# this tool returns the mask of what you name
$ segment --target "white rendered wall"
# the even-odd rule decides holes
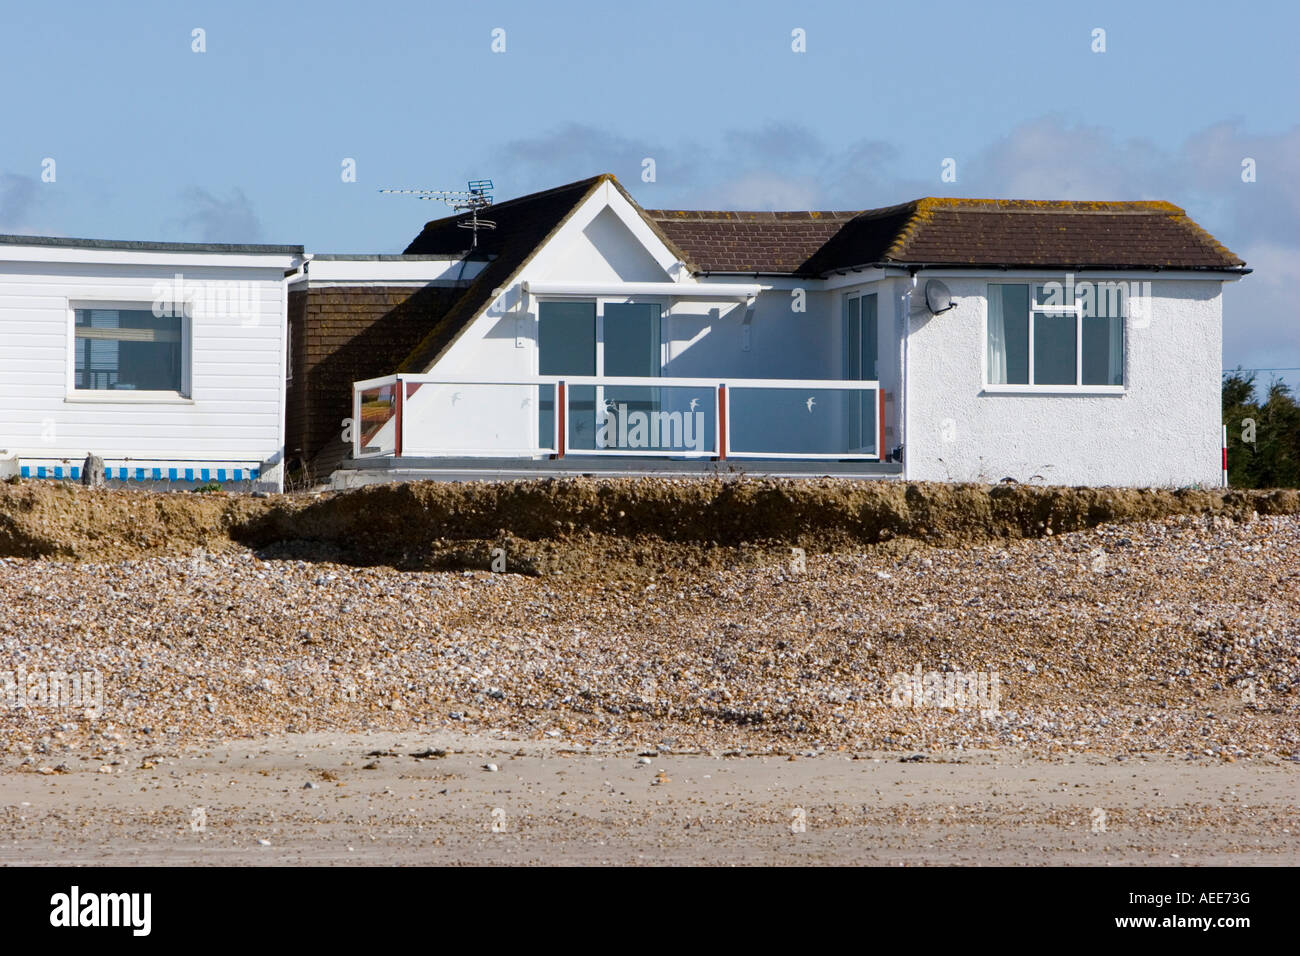
[[[1220,481],[1221,282],[1213,279],[1153,279],[1150,320],[1127,320],[1124,394],[992,394],[984,390],[986,278],[957,278],[937,273],[947,283],[959,305],[939,317],[911,319],[907,389],[906,474],[910,480],[997,481],[1009,476],[1017,481],[1069,485],[1158,486],[1217,486]],[[998,283],[1035,280],[997,276]],[[1059,275],[1044,275],[1038,281],[1064,278]],[[927,275],[920,274],[918,288],[923,287]]]

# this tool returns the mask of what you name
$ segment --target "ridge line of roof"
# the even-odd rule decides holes
[[[855,210],[728,210],[706,209],[645,209],[646,215],[656,219],[681,221],[742,220],[744,216],[759,219],[776,219],[782,217],[832,218],[837,219],[893,215],[912,206],[919,211],[946,209],[977,212],[1020,213],[1054,213],[1074,211],[1091,214],[1148,214],[1162,212],[1178,216],[1186,216],[1185,210],[1165,200],[1044,200],[925,196],[889,206]]]

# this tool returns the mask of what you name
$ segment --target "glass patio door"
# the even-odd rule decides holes
[[[878,379],[878,341],[877,296],[873,293],[849,295],[844,298],[842,325],[843,361],[843,376],[844,380],[873,381]],[[877,424],[875,392],[853,392],[853,398],[844,402],[846,448],[857,451],[875,451]]]
[[[605,302],[599,323],[602,347],[600,355],[601,374],[610,377],[659,377],[662,366],[661,310],[657,303],[633,302]],[[596,399],[599,408],[598,421],[606,424],[602,446],[630,451],[661,447],[657,436],[628,427],[630,422],[646,421],[661,409],[661,391],[654,386],[600,386]]]
[[[540,375],[581,376],[659,377],[662,367],[661,307],[658,303],[546,300],[539,303],[538,369]],[[610,413],[626,418],[638,412],[648,415],[659,410],[660,389],[646,386],[607,386],[569,385],[567,447],[576,451],[597,449],[597,434]],[[554,404],[544,399],[539,405],[539,434],[544,444],[554,431]],[[626,429],[606,428],[606,435],[617,437],[628,434]]]
[[[547,376],[595,376],[597,361],[596,334],[596,303],[592,301],[540,301],[538,308],[538,373]],[[568,402],[569,418],[565,442],[572,448],[594,448],[595,405],[591,387],[575,389],[571,387]],[[544,390],[538,405],[539,442],[542,447],[550,445],[555,426],[556,414],[554,403],[557,399],[553,390],[549,399]],[[574,443],[575,436],[580,440],[585,437],[585,444]]]

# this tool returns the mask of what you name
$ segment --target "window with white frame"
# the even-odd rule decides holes
[[[1117,283],[1071,283],[1050,282],[1033,284],[1000,283],[988,285],[986,372],[988,385],[1055,388],[1118,387],[1124,386],[1124,295],[1095,292],[1093,286],[1121,286]]]
[[[74,308],[73,337],[73,391],[122,391],[184,395],[186,388],[187,360],[187,338],[186,320],[182,310],[168,311],[161,315],[146,307],[99,308]]]

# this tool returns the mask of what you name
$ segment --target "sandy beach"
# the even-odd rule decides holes
[[[99,773],[88,759],[66,774],[5,773],[0,779],[0,864],[365,865],[585,864],[1158,865],[1295,865],[1300,859],[1300,765],[1275,759],[1223,761],[1083,756],[1046,760],[987,753],[943,754],[825,753],[816,757],[720,756],[692,753],[591,752],[556,743],[443,734],[307,734],[197,748],[129,753],[111,773]]]

